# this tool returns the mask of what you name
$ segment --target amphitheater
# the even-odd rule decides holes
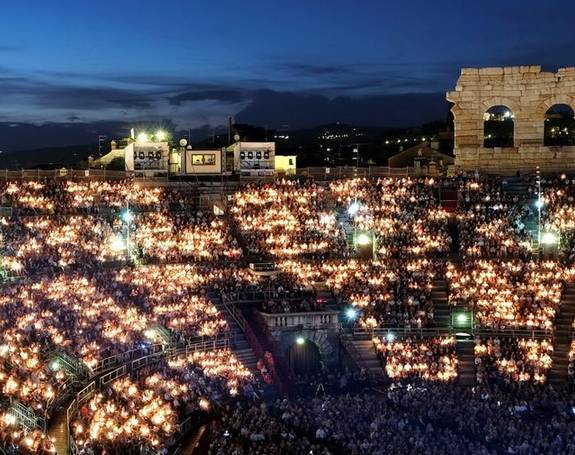
[[[322,454],[575,454],[575,339],[575,177],[571,133],[575,79],[573,67],[547,74],[539,66],[463,69],[454,91],[448,93],[455,119],[455,167],[443,175],[422,175],[420,168],[306,168],[289,177],[201,182],[138,177],[132,173],[95,171],[7,171],[0,174],[0,454],[211,454]]]
[[[2,256],[0,373],[1,401],[0,427],[2,453],[188,453],[444,453],[455,450],[473,453],[572,453],[573,399],[575,291],[573,253],[575,177],[568,175],[421,177],[398,176],[309,178],[304,177],[220,186],[76,174],[38,178],[21,172],[2,181]]]

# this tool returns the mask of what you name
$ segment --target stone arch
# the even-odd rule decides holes
[[[503,97],[492,97],[487,99],[482,102],[481,107],[482,105],[482,110],[481,114],[487,112],[490,108],[501,105],[505,106],[511,110],[516,117],[521,111],[521,107],[520,103],[511,99]]]
[[[571,146],[575,145],[575,111],[570,104],[563,103],[559,104],[554,104],[545,112],[543,142],[545,147],[554,147]]]
[[[304,343],[299,343],[295,341],[290,345],[286,353],[287,355],[287,359],[291,369],[297,374],[304,374],[314,373],[321,370],[322,357],[320,349],[318,345],[309,339],[302,338]]]
[[[483,114],[483,144],[485,148],[504,147],[514,147],[515,124],[514,119],[515,113],[509,105],[499,104],[487,108]]]
[[[534,113],[538,120],[544,121],[547,112],[552,106],[564,104],[567,105],[575,111],[575,97],[568,95],[563,94],[559,94],[545,99],[544,101],[540,103],[538,107]]]

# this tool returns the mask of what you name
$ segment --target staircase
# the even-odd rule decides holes
[[[373,342],[371,339],[366,340],[356,339],[347,339],[343,341],[348,345],[348,352],[355,362],[360,368],[364,369],[368,377],[371,381],[378,382],[382,381],[384,377],[384,373],[379,360],[376,354]]]
[[[465,386],[472,386],[476,384],[476,376],[474,352],[474,347],[475,345],[473,339],[466,337],[464,338],[457,339],[456,344],[456,352],[458,360],[458,383]]]
[[[508,195],[513,197],[514,196],[518,197],[520,200],[525,199],[528,194],[528,190],[529,186],[528,182],[522,177],[507,177],[505,182],[503,186],[503,191]]]
[[[452,241],[450,246],[450,250],[449,254],[451,260],[459,257],[460,251],[459,223],[456,216],[450,216],[447,227],[449,235]]]
[[[434,280],[432,284],[432,290],[431,295],[433,306],[435,326],[441,328],[448,328],[451,323],[451,308],[448,302],[448,286],[446,280]]]
[[[57,455],[68,455],[68,439],[67,416],[67,412],[66,408],[58,408],[56,411],[50,421],[47,431],[49,437],[53,440]]]
[[[227,310],[219,298],[213,295],[210,298],[218,310],[223,316],[227,323],[230,329],[231,350],[233,351],[235,356],[240,360],[245,367],[249,369],[252,374],[257,374],[257,360],[255,355],[248,343],[242,331],[231,314]]]
[[[555,320],[554,347],[552,358],[552,367],[549,374],[549,383],[555,386],[566,385],[568,380],[568,370],[569,354],[572,338],[572,323],[575,316],[575,284],[568,284],[562,295],[562,300],[558,315]]]

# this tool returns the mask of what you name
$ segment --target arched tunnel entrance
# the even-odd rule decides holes
[[[321,370],[321,355],[318,346],[313,342],[308,339],[299,336],[294,343],[288,348],[287,356],[290,367],[295,374],[300,375],[309,375]]]

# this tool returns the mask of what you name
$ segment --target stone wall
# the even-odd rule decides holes
[[[515,66],[517,67],[466,68],[462,70],[454,91],[447,92],[447,99],[454,104],[452,108],[455,124],[455,166],[459,169],[505,174],[533,171],[539,165],[543,171],[552,172],[575,168],[575,147],[544,147],[544,124],[546,111],[555,104],[567,104],[575,110],[575,68],[561,68],[556,73],[542,72],[540,66]],[[506,148],[485,148],[483,127],[484,121],[484,113],[490,108],[498,105],[508,106],[514,116],[514,147]]]

